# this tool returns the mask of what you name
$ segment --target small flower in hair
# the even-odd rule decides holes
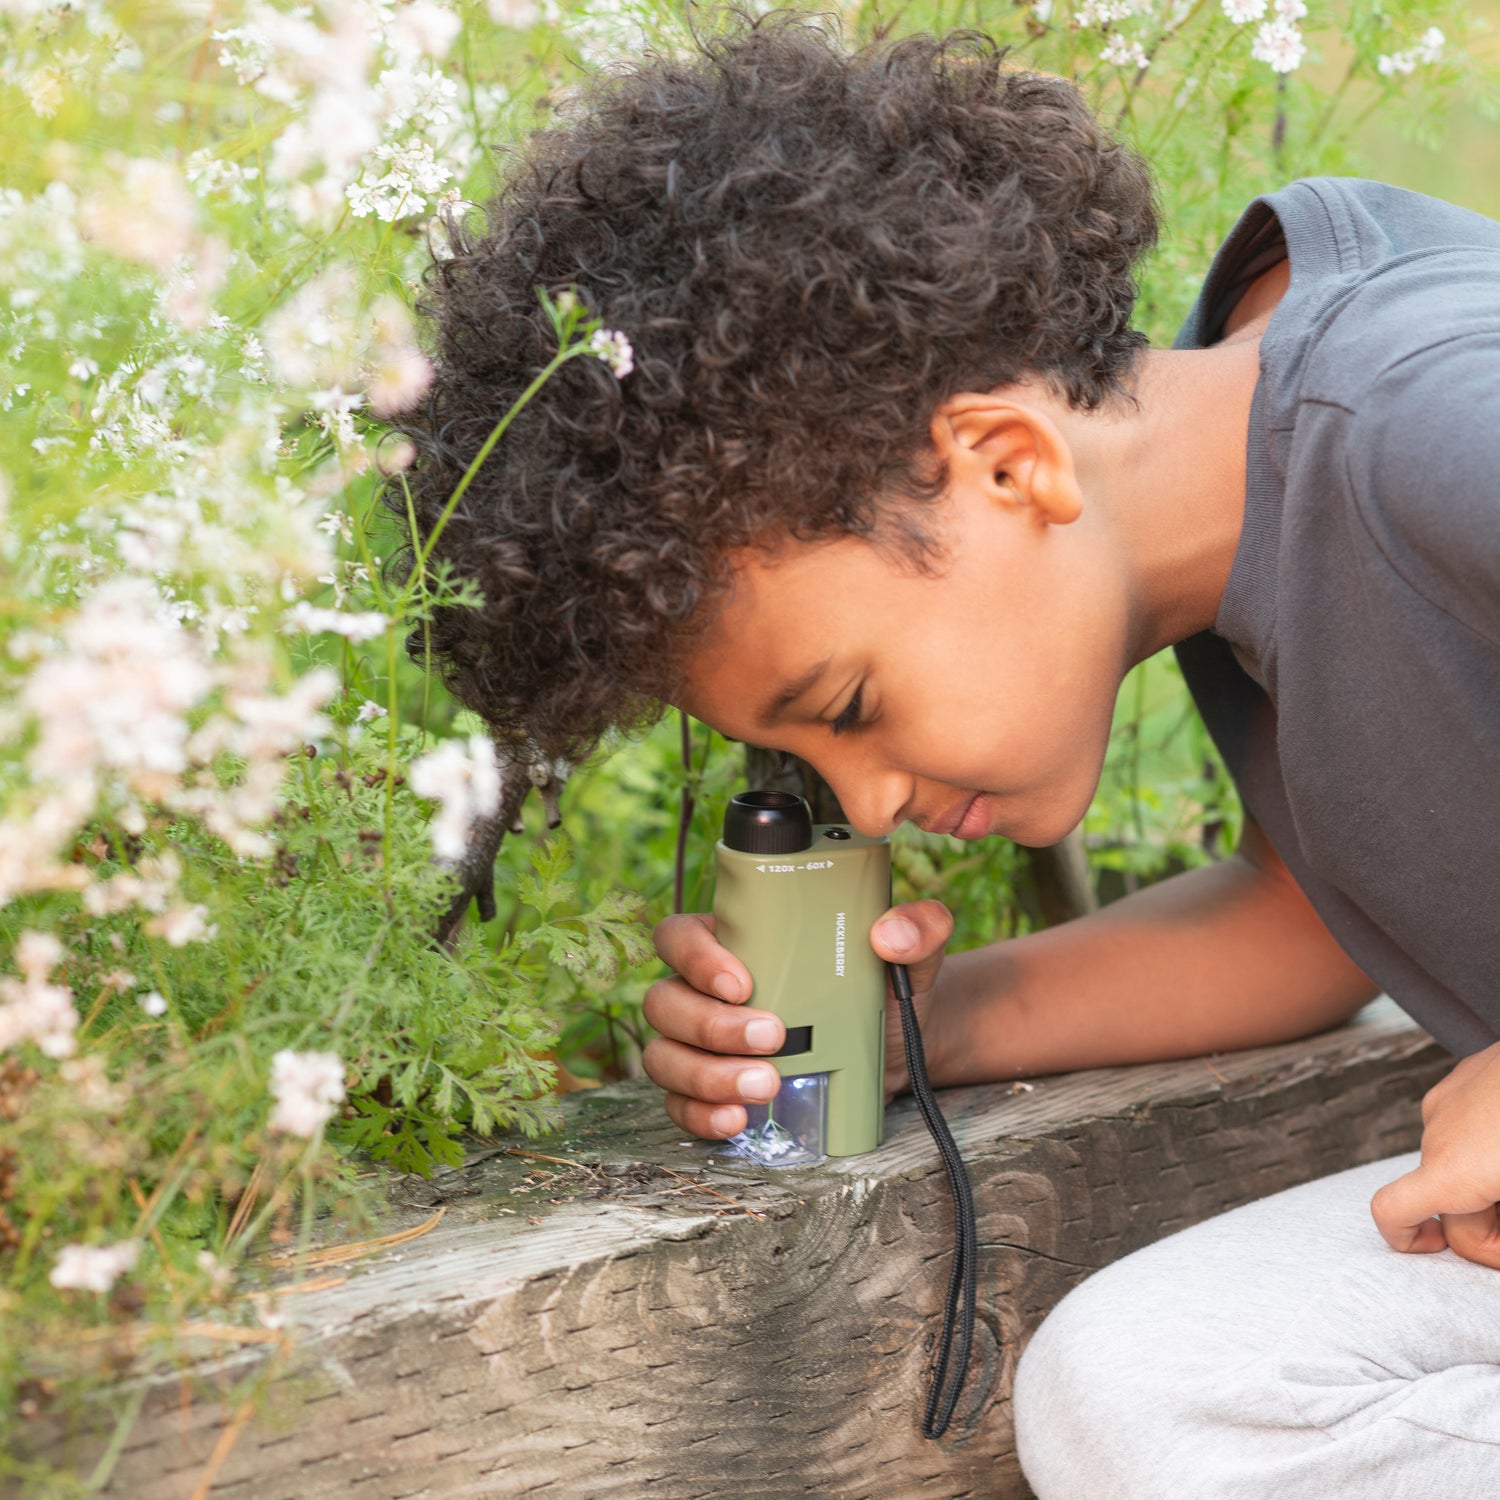
[[[633,348],[627,336],[623,333],[600,328],[594,333],[589,342],[589,351],[610,365],[617,379],[623,380],[634,368]]]

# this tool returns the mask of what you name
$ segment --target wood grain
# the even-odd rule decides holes
[[[1039,1080],[1028,1094],[1000,1085],[945,1092],[941,1099],[975,1184],[981,1249],[981,1322],[970,1376],[949,1437],[927,1443],[916,1429],[952,1248],[951,1206],[938,1158],[908,1099],[890,1108],[887,1144],[870,1155],[777,1174],[713,1158],[663,1118],[654,1089],[632,1084],[570,1097],[564,1136],[512,1146],[578,1163],[574,1167],[501,1153],[415,1189],[384,1229],[417,1224],[445,1200],[450,1210],[433,1232],[370,1262],[348,1267],[348,1281],[283,1303],[298,1337],[289,1368],[221,1465],[208,1494],[250,1500],[458,1500],[463,1497],[791,1500],[795,1497],[1026,1497],[1013,1447],[1008,1396],[1018,1351],[1054,1303],[1093,1269],[1205,1217],[1313,1177],[1414,1147],[1420,1096],[1452,1061],[1389,1003],[1378,1001],[1346,1028],[1298,1044],[1202,1059]],[[235,1388],[267,1353],[206,1348],[190,1403],[175,1380],[153,1388],[105,1494],[135,1500],[187,1500],[240,1400]]]

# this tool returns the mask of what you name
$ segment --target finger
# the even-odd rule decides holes
[[[1420,1167],[1377,1190],[1371,1201],[1371,1212],[1380,1234],[1392,1248],[1407,1253],[1429,1253],[1445,1248],[1446,1242],[1442,1224],[1437,1217],[1439,1204],[1431,1174]]]
[[[665,1108],[670,1118],[681,1128],[698,1137],[708,1139],[723,1139],[739,1133],[748,1123],[746,1111],[742,1107],[733,1105],[713,1105],[681,1095],[668,1093],[665,1098]]]
[[[951,913],[939,900],[928,899],[895,907],[875,922],[871,932],[871,944],[877,956],[887,961],[906,964],[914,992],[920,994],[931,986],[943,961],[945,945],[952,934],[954,924]]]
[[[665,1092],[681,1094],[713,1104],[764,1103],[775,1097],[780,1087],[780,1077],[773,1065],[740,1057],[723,1057],[694,1048],[664,1037],[657,1037],[649,1041],[642,1055],[643,1068]]]
[[[726,1054],[774,1054],[785,1042],[785,1022],[770,1012],[730,1006],[693,988],[678,975],[654,983],[645,994],[643,1007],[646,1020],[659,1034],[708,1052]]]
[[[653,932],[653,941],[660,957],[696,989],[735,1004],[749,999],[753,987],[746,967],[715,939],[715,920],[711,914],[689,913],[670,916],[659,922]]]
[[[1494,1204],[1477,1212],[1460,1214],[1442,1214],[1441,1219],[1442,1230],[1448,1245],[1462,1258],[1493,1268],[1500,1269],[1500,1214]]]

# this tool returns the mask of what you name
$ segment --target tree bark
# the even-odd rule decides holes
[[[1056,845],[1045,847],[1020,846],[1025,852],[1040,915],[1049,927],[1097,910],[1098,904],[1089,869],[1081,828],[1076,829]]]

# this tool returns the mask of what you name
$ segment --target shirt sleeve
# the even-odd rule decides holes
[[[1398,576],[1432,605],[1500,648],[1500,317],[1494,323],[1425,347],[1387,367],[1375,380],[1349,428],[1347,460],[1359,515],[1372,541]]]

